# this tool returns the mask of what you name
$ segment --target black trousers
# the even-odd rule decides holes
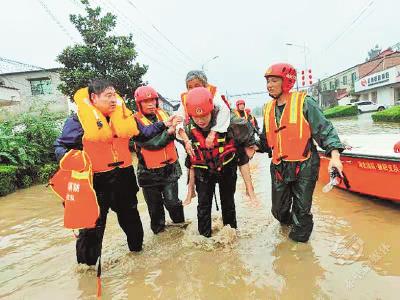
[[[100,209],[100,215],[96,223],[96,227],[92,229],[80,229],[76,245],[77,261],[88,265],[95,265],[101,253],[102,243],[108,212],[110,208],[117,214],[119,224],[127,236],[127,242],[130,251],[141,251],[143,242],[143,229],[137,206],[138,201],[136,195],[138,188],[133,166],[125,168],[115,168],[114,170],[102,173],[95,173],[93,181],[95,191]]]
[[[175,181],[164,185],[160,185],[151,187],[143,187],[143,192],[145,200],[147,204],[150,217],[151,221],[151,227],[152,231],[156,234],[164,230],[165,226],[165,216],[164,205],[169,213],[171,220],[175,223],[179,223],[184,222],[184,212],[182,203],[178,197],[178,183],[179,182]]]
[[[272,195],[272,206],[271,211],[274,217],[283,224],[291,225],[291,230],[288,236],[293,240],[299,242],[308,242],[313,229],[313,216],[311,212],[313,194],[318,177],[319,167],[319,159],[318,154],[312,153],[311,158],[301,163],[291,162],[283,162],[277,166],[271,163]]]
[[[237,228],[236,213],[234,200],[234,196],[236,189],[237,173],[237,163],[234,161],[226,166],[218,173],[210,173],[207,171],[195,170],[195,179],[196,189],[198,196],[197,216],[198,218],[198,230],[200,234],[206,237],[211,237],[211,219],[212,205],[216,183],[220,184],[219,185],[223,225],[229,225],[233,228]]]

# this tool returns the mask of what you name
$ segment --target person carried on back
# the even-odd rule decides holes
[[[186,86],[187,90],[181,94],[181,104],[177,114],[183,118],[187,124],[189,117],[187,111],[187,95],[192,88],[202,87],[206,88],[212,96],[213,102],[215,109],[215,121],[206,138],[205,144],[207,148],[211,148],[216,135],[226,133],[230,124],[231,116],[231,110],[227,101],[223,96],[219,94],[216,87],[208,83],[208,79],[203,71],[194,70],[189,72],[186,77]],[[244,150],[245,149],[238,147],[238,164],[240,171],[245,183],[246,190],[246,194],[249,198],[251,203],[256,206],[260,205],[256,195],[252,181],[249,164],[249,160]],[[177,137],[183,140],[186,150],[189,155],[193,155],[193,150],[192,145],[183,128],[183,124],[178,124],[177,129]],[[188,193],[184,202],[184,205],[189,204],[195,195],[194,186],[194,170],[190,169],[188,173]]]
[[[193,148],[193,155],[188,156],[186,160],[186,166],[192,169],[194,173],[195,184],[198,197],[197,215],[198,219],[198,230],[200,234],[206,237],[211,237],[211,220],[212,202],[215,192],[215,187],[218,182],[219,186],[223,224],[229,225],[233,228],[237,228],[236,213],[234,198],[236,187],[238,159],[237,153],[237,148],[242,147],[245,151],[248,160],[254,155],[255,149],[254,130],[248,123],[238,118],[232,113],[226,133],[219,133],[215,135],[212,147],[207,147],[206,142],[207,137],[212,127],[216,121],[218,110],[213,101],[213,96],[207,88],[203,87],[198,87],[190,90],[187,95],[186,109],[189,119],[185,126],[186,134]]]

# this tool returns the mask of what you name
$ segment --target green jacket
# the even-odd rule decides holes
[[[319,147],[325,150],[326,155],[330,156],[331,151],[337,149],[340,153],[345,149],[339,138],[336,130],[331,122],[324,115],[317,102],[311,97],[307,96],[304,102],[303,111],[304,116],[310,125],[312,139],[317,143]],[[318,177],[319,162],[319,158],[315,144],[310,142],[310,150],[312,153],[310,159],[303,162],[292,162],[282,161],[279,165],[270,167],[275,167],[281,170],[284,175],[290,180],[295,177],[295,170],[298,165],[300,165],[301,170],[308,168],[312,168],[311,172],[307,172],[309,177],[315,179]],[[266,152],[270,151],[266,140],[265,125],[265,121],[260,139],[259,146],[261,152]],[[283,111],[276,105],[275,112],[276,120],[280,120]]]
[[[176,162],[161,168],[155,169],[147,169],[142,155],[140,149],[144,148],[148,150],[156,150],[161,149],[167,146],[170,142],[175,140],[175,134],[168,134],[166,127],[161,133],[152,138],[148,138],[141,134],[135,138],[135,150],[138,158],[137,175],[139,186],[143,187],[147,187],[163,185],[173,182],[177,181],[182,174],[181,168],[178,159]],[[152,123],[157,122],[157,118],[156,115],[145,115]]]

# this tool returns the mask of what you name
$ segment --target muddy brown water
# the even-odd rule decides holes
[[[400,277],[400,205],[335,189],[326,194],[321,191],[323,183],[317,183],[313,208],[315,226],[309,244],[297,244],[287,238],[288,230],[280,226],[270,214],[270,191],[269,160],[265,155],[257,154],[250,164],[260,205],[256,208],[246,199],[243,181],[239,175],[237,186],[236,200],[239,231],[222,226],[220,213],[214,210],[213,237],[208,239],[199,236],[197,232],[196,211],[196,199],[185,209],[186,217],[191,224],[185,229],[169,226],[165,232],[157,236],[153,235],[149,227],[149,218],[141,191],[139,208],[145,231],[144,251],[139,254],[129,254],[124,236],[117,224],[115,214],[110,212],[103,245],[103,299],[399,299]],[[96,299],[95,270],[75,265],[75,239],[72,232],[62,228],[62,207],[57,197],[45,186],[41,185],[18,191],[0,199],[0,298],[9,299]],[[357,119],[342,119],[333,121],[341,134],[356,133],[400,133],[400,126],[396,124],[373,124],[365,114]],[[180,196],[184,197],[186,184],[184,175],[180,182]]]

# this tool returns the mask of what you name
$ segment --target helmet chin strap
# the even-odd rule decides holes
[[[282,96],[283,92],[282,92],[276,96],[273,95],[269,93],[269,96],[273,98],[274,99],[278,99]]]

